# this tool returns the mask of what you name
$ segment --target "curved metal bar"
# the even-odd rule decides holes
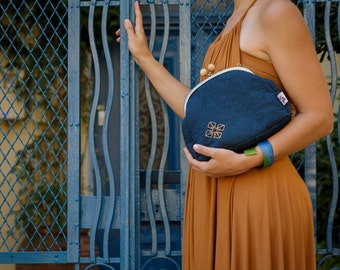
[[[166,269],[179,270],[181,269],[177,262],[171,258],[170,257],[166,257],[158,256],[160,257],[155,257],[151,258],[145,262],[141,269],[142,270],[154,269],[156,265],[159,266],[166,264]]]
[[[108,269],[114,270],[117,269],[112,266],[105,264],[101,263],[97,263],[95,264],[88,265],[85,269],[84,267],[84,270],[89,270],[94,267],[98,268],[97,267],[99,266],[104,267]]]
[[[339,192],[339,186],[337,165],[335,157],[334,152],[331,136],[327,135],[326,139],[329,157],[330,159],[331,168],[332,172],[332,182],[333,190],[331,202],[329,212],[327,224],[326,240],[327,244],[327,251],[329,252],[333,252],[332,240],[334,219],[337,208],[337,204]]]
[[[331,87],[330,92],[333,106],[336,97],[337,83],[337,68],[334,49],[333,47],[331,35],[330,22],[331,2],[327,0],[325,7],[324,20],[325,30],[325,38],[330,60],[331,70]]]
[[[338,41],[340,41],[340,5],[338,5],[337,19],[337,23],[338,35]]]
[[[154,211],[152,203],[151,184],[151,179],[153,166],[155,158],[157,143],[157,122],[154,108],[151,95],[151,90],[150,83],[145,75],[145,93],[148,106],[150,114],[152,130],[151,145],[150,154],[148,163],[146,171],[146,202],[148,215],[151,228],[152,240],[152,254],[155,255],[157,254],[157,231],[155,218]],[[151,20],[151,31],[149,44],[149,48],[152,53],[154,45],[155,40],[156,30],[156,19],[155,8],[154,4],[150,4]]]
[[[320,259],[317,263],[317,269],[321,269],[319,268],[321,267],[323,263],[325,263],[328,258],[335,257],[339,257],[339,255],[337,254],[329,254],[327,255],[326,255]],[[335,270],[340,268],[332,268],[329,270]]]
[[[112,107],[114,95],[114,77],[112,61],[108,44],[107,35],[107,23],[109,3],[111,1],[106,1],[102,11],[102,19],[101,26],[103,46],[107,67],[108,77],[109,82],[108,89],[108,94],[106,106],[102,133],[103,147],[104,158],[107,172],[110,190],[109,191],[109,207],[107,219],[105,225],[103,240],[103,258],[105,262],[109,262],[109,233],[110,229],[113,219],[115,208],[115,187],[114,176],[109,153],[108,136],[109,117]]]
[[[338,107],[337,124],[338,139],[338,143],[340,146],[340,135],[339,137],[340,131],[340,103]],[[340,41],[340,5],[338,5],[337,21],[338,37],[339,37],[338,41]]]
[[[338,200],[338,177],[337,166],[334,154],[334,150],[332,144],[332,140],[330,134],[326,138],[327,145],[330,161],[332,173],[332,177],[333,191],[331,203],[328,217],[327,226],[326,240],[327,244],[327,251],[331,253],[333,248],[332,245],[333,225],[337,202]],[[333,105],[336,97],[337,72],[335,56],[330,34],[330,20],[331,2],[327,0],[325,7],[324,19],[326,44],[328,49],[330,59],[331,69],[331,89],[330,93]]]
[[[91,5],[89,9],[88,22],[89,36],[89,40],[94,63],[95,81],[95,85],[94,96],[92,105],[91,110],[89,124],[89,145],[91,157],[93,164],[94,173],[95,177],[96,191],[96,210],[94,214],[92,225],[90,232],[90,255],[91,261],[95,261],[95,247],[96,231],[98,224],[100,215],[101,203],[102,192],[101,191],[101,178],[98,161],[96,155],[95,143],[94,138],[94,131],[96,111],[97,109],[100,91],[100,70],[99,59],[96,47],[94,33],[94,18],[95,4],[96,0],[91,0]]]
[[[309,191],[312,202],[313,212],[313,221],[315,225],[317,223],[317,217],[316,212],[317,204],[316,199],[317,195],[316,180],[316,143],[312,143],[310,146],[306,147],[305,152],[305,167],[304,171],[305,175],[305,182],[307,187]],[[315,44],[316,35],[315,30],[315,2],[307,0],[303,0],[303,10],[305,21],[311,34],[312,39],[314,44]],[[317,244],[317,231],[316,226],[314,226],[314,240]]]
[[[315,1],[303,0],[303,11],[305,15],[305,17],[304,15],[305,21],[310,31],[312,38],[313,42],[315,43],[316,38],[315,23]]]
[[[339,103],[338,110],[338,143],[340,146],[340,134],[339,136],[340,132],[340,112],[339,114],[340,110],[340,105]]]
[[[170,135],[169,128],[170,130],[169,123],[169,118],[167,108],[164,101],[161,97],[160,100],[163,114],[164,130],[164,137],[163,150],[160,163],[158,179],[158,191],[160,206],[161,214],[162,214],[165,233],[165,252],[166,256],[170,256],[171,243],[170,230],[170,226],[168,216],[166,212],[166,208],[164,194],[164,170],[167,158],[169,146],[169,139]],[[163,64],[169,37],[169,12],[167,4],[163,4],[164,16],[164,30],[163,41],[160,56],[159,63]]]

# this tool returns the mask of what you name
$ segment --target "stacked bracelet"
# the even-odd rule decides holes
[[[266,140],[259,143],[258,144],[263,154],[264,160],[263,164],[263,168],[270,166],[274,163],[274,154],[273,149],[271,143],[267,140]]]

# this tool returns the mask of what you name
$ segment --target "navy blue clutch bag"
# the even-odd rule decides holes
[[[226,69],[212,75],[192,89],[187,97],[184,105],[185,117],[182,123],[182,130],[185,143],[188,149],[194,158],[201,161],[206,161],[210,159],[206,156],[200,155],[193,150],[193,144],[199,144],[216,148],[225,148],[240,153],[247,149],[257,145],[261,141],[265,140],[283,128],[291,119],[291,109],[287,99],[282,91],[271,80],[257,76],[248,69],[240,67]]]

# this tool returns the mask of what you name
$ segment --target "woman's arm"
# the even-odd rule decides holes
[[[136,62],[145,73],[155,88],[165,101],[179,117],[184,118],[184,103],[186,96],[190,90],[190,89],[182,84],[167,71],[152,55],[148,47],[147,40],[144,31],[142,14],[137,0],[135,3],[135,15],[136,13],[135,27],[134,28],[130,20],[127,19],[123,22],[128,36],[128,47]],[[118,37],[117,41],[119,41],[120,31],[119,29],[116,33]]]
[[[277,0],[268,5],[268,8],[264,10],[261,22],[264,48],[275,68],[288,95],[296,107],[298,114],[282,131],[270,138],[270,142],[272,143],[276,159],[293,153],[304,148],[320,138],[331,132],[333,128],[333,114],[331,100],[328,87],[313,44],[310,33],[300,12],[294,4],[289,1]]]
[[[333,128],[333,115],[332,106],[327,84],[313,45],[310,34],[301,14],[294,4],[286,0],[258,0],[248,14],[243,23],[241,33],[241,50],[267,61],[272,62],[290,98],[297,108],[298,114],[286,127],[268,139],[273,148],[275,159],[278,159],[298,151],[331,132]],[[210,176],[228,176],[242,173],[263,164],[263,155],[260,148],[256,147],[258,154],[247,157],[243,154],[238,154],[222,149],[214,149],[196,144],[195,152],[212,157],[209,162],[200,162],[192,158],[188,151],[185,151],[188,160],[195,169]]]

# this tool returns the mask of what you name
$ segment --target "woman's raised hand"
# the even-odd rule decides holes
[[[143,18],[138,1],[136,1],[134,5],[135,13],[135,24],[134,28],[132,22],[128,19],[124,19],[124,27],[127,33],[128,39],[128,47],[136,62],[136,63],[140,65],[144,58],[152,56],[151,52],[149,50],[146,36],[144,31],[143,24]],[[121,30],[120,29],[116,31],[117,38],[117,42],[121,42],[120,41]]]

